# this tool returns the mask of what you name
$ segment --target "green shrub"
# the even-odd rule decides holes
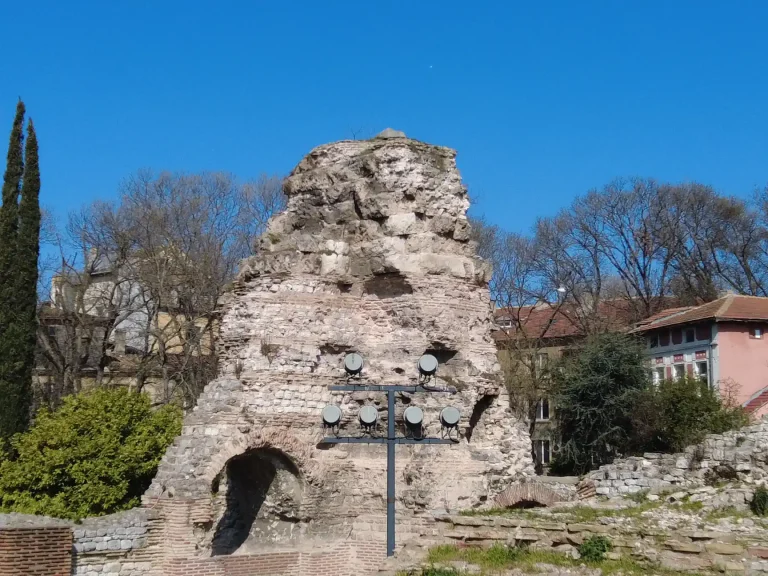
[[[768,489],[764,486],[759,486],[755,491],[753,498],[750,504],[750,508],[755,515],[762,516],[768,515]]]
[[[660,383],[658,387],[647,389],[637,403],[650,406],[651,410],[637,410],[633,424],[636,429],[642,425],[637,420],[642,419],[643,425],[652,429],[654,437],[646,439],[646,444],[639,449],[680,452],[689,446],[701,442],[708,433],[719,433],[742,427],[748,423],[748,417],[742,408],[730,401],[730,396],[725,394],[721,398],[717,392],[696,378],[685,377],[675,381],[667,380]]]
[[[551,371],[552,384],[555,394],[559,436],[565,440],[552,463],[551,470],[557,474],[582,474],[592,469],[611,462],[617,457],[625,454],[630,443],[632,401],[639,392],[649,386],[642,342],[636,338],[621,334],[604,333],[589,338],[577,355],[562,360],[557,368]]]
[[[600,562],[604,559],[604,555],[612,549],[611,541],[606,536],[590,536],[578,547],[578,551],[582,559],[587,562],[596,563]]]
[[[717,392],[696,378],[684,377],[675,381],[664,381],[652,387],[647,371],[647,362],[641,342],[627,335],[615,334],[601,334],[589,338],[577,354],[560,361],[556,369],[550,372],[557,413],[558,434],[564,441],[552,462],[551,471],[557,474],[582,474],[620,457],[647,452],[682,452],[689,446],[700,443],[706,435],[740,428],[748,423],[748,416],[735,400],[735,383],[725,381]],[[690,465],[695,468],[704,454],[695,451]]]
[[[103,515],[131,508],[139,504],[141,494],[149,487],[163,453],[181,429],[181,410],[177,407],[168,405],[153,412],[148,396],[123,389],[101,389],[65,398],[61,407],[54,412],[41,409],[31,430],[13,437],[10,453],[5,455],[0,462],[0,511],[48,515],[76,519],[87,516]]]

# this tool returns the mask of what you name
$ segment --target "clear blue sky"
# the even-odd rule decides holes
[[[285,174],[314,146],[360,133],[371,136],[389,125],[419,139],[456,148],[463,178],[480,201],[476,211],[511,230],[526,230],[538,215],[551,214],[578,194],[620,175],[652,176],[664,180],[699,180],[727,193],[746,194],[768,181],[768,2],[758,0],[730,2],[708,0],[496,2],[439,0],[213,1],[49,2],[11,2],[4,4],[0,79],[0,136],[9,132],[16,98],[23,97],[40,138],[44,204],[62,213],[97,198],[113,198],[119,180],[141,167],[181,171],[226,170],[246,179],[262,172]]]

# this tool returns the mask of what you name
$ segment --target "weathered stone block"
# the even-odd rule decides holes
[[[735,555],[744,553],[744,548],[741,546],[733,544],[713,542],[704,544],[707,551],[714,554],[727,555]]]

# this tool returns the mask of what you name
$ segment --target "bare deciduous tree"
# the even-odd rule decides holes
[[[256,236],[262,233],[269,218],[285,205],[280,179],[264,177],[240,185],[231,175],[219,173],[183,174],[140,172],[123,182],[117,203],[98,202],[70,218],[66,232],[61,239],[61,264],[55,277],[53,294],[67,294],[45,305],[51,319],[39,330],[41,355],[51,387],[58,388],[60,394],[80,390],[83,377],[88,374],[97,386],[117,382],[125,376],[140,389],[151,383],[162,402],[180,398],[189,407],[216,372],[217,301],[236,273],[239,261],[254,250]]]
[[[474,238],[478,243],[478,253],[491,262],[494,269],[490,287],[496,306],[495,314],[498,329],[495,334],[505,385],[509,393],[511,405],[528,423],[532,440],[531,454],[539,469],[545,463],[539,462],[535,447],[539,407],[548,400],[551,394],[549,371],[549,351],[552,341],[551,328],[560,315],[564,299],[560,297],[551,302],[548,298],[547,280],[537,267],[536,244],[530,239],[523,236],[504,232],[479,220],[472,222]]]

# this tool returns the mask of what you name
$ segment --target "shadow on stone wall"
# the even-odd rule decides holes
[[[302,488],[299,471],[290,458],[281,451],[270,449],[257,449],[233,458],[227,464],[222,474],[214,481],[213,492],[224,489],[225,509],[216,527],[211,546],[211,554],[215,556],[232,554],[249,541],[259,541],[262,531],[262,525],[272,523],[273,534],[279,536],[280,530],[275,530],[275,524],[300,522],[299,508],[301,504]]]

